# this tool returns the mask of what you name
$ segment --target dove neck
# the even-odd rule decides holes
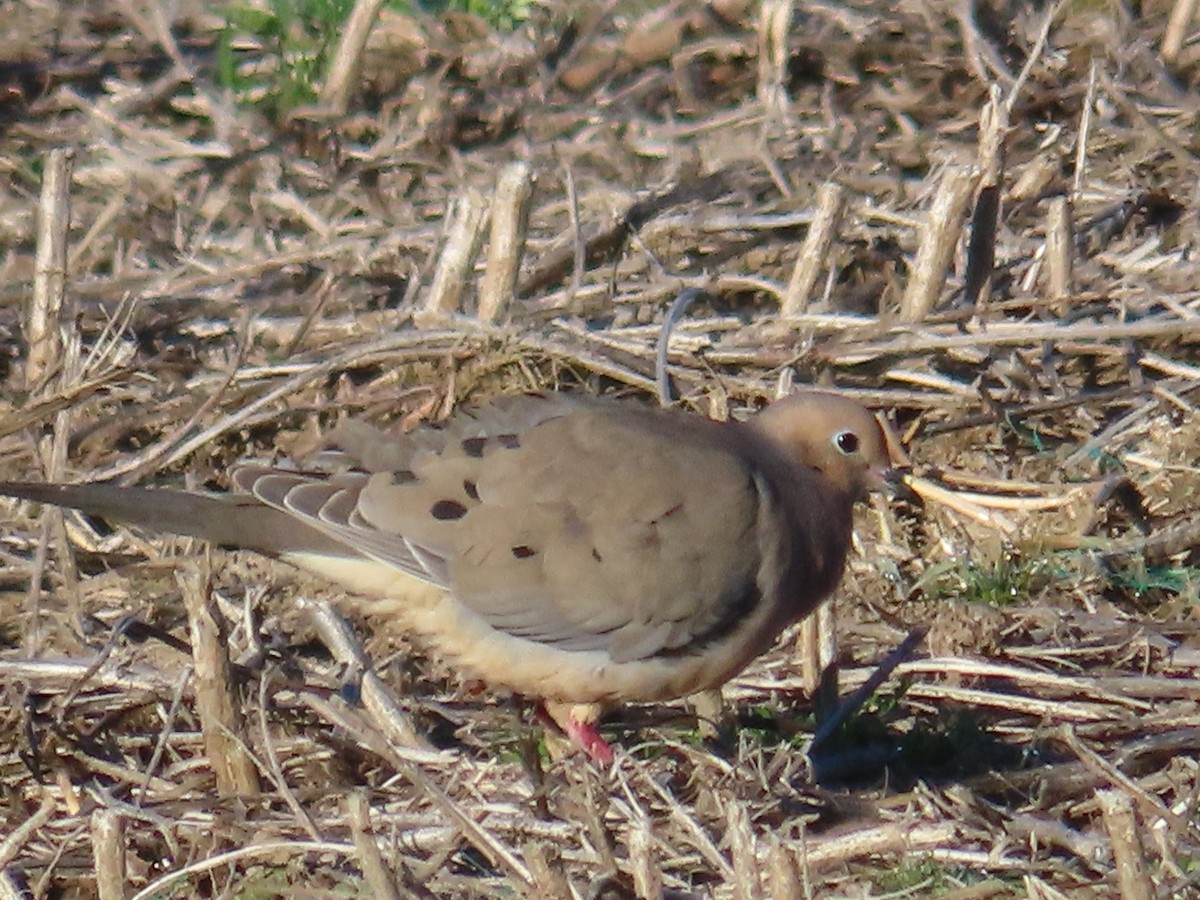
[[[793,519],[792,530],[802,547],[797,554],[801,578],[805,583],[803,593],[815,595],[819,600],[832,593],[841,579],[851,538],[854,498],[821,480],[793,480],[789,486],[792,496],[788,505]]]
[[[760,495],[766,499],[770,526],[760,533],[760,548],[764,556],[764,574],[767,588],[792,601],[779,607],[781,621],[776,625],[785,625],[803,618],[833,592],[841,578],[850,541],[855,497],[786,445],[755,430],[753,441],[753,466],[761,480]]]

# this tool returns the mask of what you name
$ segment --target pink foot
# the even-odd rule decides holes
[[[586,754],[599,764],[607,766],[613,762],[614,756],[612,748],[600,735],[592,723],[580,722],[572,718],[568,721],[566,732],[569,738],[584,750]]]
[[[599,764],[607,766],[613,762],[614,754],[610,745],[600,736],[593,723],[576,719],[565,706],[556,706],[560,714],[556,717],[543,701],[535,706],[535,717],[542,722],[544,727],[551,728],[566,735],[570,741],[583,750],[588,756]]]

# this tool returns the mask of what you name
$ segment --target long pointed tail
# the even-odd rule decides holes
[[[353,550],[283,512],[267,506],[248,495],[194,493],[185,491],[120,486],[102,483],[67,484],[18,482],[0,482],[0,495],[79,510],[88,514],[148,529],[204,539],[225,547],[249,549],[275,556],[294,552],[356,557]]]

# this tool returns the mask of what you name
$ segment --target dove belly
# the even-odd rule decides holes
[[[419,579],[397,568],[367,557],[291,551],[280,554],[280,559],[345,588],[357,596],[351,599],[351,605],[357,610],[367,615],[399,618],[403,628],[410,630],[417,627],[408,620],[443,601],[446,593],[442,588]]]
[[[739,640],[719,640],[699,653],[669,654],[616,662],[606,650],[568,650],[498,630],[443,589],[374,559],[307,552],[282,553],[282,559],[350,590],[354,609],[404,630],[446,662],[493,688],[501,688],[531,696],[575,704],[666,700],[717,687],[742,670],[752,660],[772,644],[783,624],[762,604],[744,624]]]

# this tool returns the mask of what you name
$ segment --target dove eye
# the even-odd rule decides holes
[[[858,451],[860,444],[858,436],[853,431],[841,431],[835,435],[833,441],[838,450],[845,455],[850,456]]]

